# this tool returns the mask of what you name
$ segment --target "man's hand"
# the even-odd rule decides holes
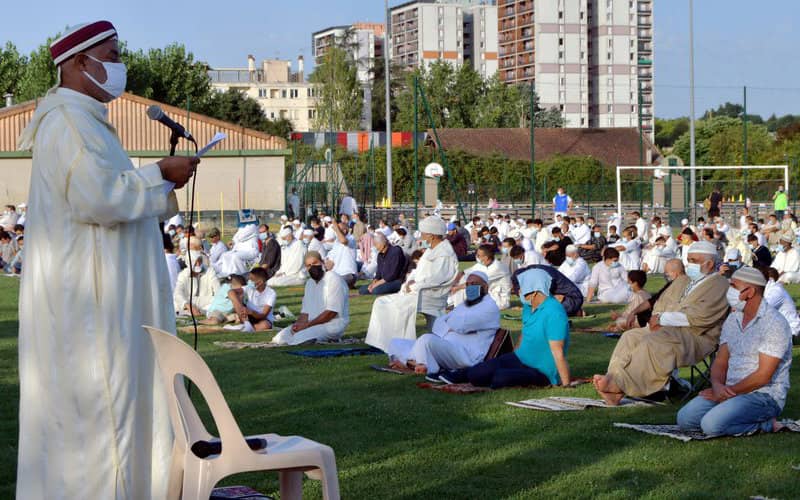
[[[171,182],[175,184],[175,189],[180,189],[186,184],[195,172],[196,168],[200,161],[198,157],[180,157],[177,156],[165,158],[158,162],[161,173],[163,179]]]
[[[660,329],[659,318],[660,320],[660,315],[655,314],[657,315],[652,315],[648,324],[651,330],[655,331],[659,329]]]
[[[331,271],[335,266],[335,263],[331,260],[329,259],[325,261],[325,267],[327,271]]]
[[[405,289],[406,293],[410,293],[411,291],[411,285],[415,283],[415,282],[416,281],[412,280],[406,283]]]
[[[291,328],[293,333],[296,333],[305,329],[308,327],[306,322],[302,322],[302,323],[298,321],[298,322],[294,323]]]

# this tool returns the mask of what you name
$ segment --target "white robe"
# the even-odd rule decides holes
[[[511,291],[512,287],[510,277],[510,272],[508,266],[499,260],[494,260],[488,267],[480,263],[476,263],[465,271],[459,284],[465,284],[468,274],[473,271],[480,271],[486,274],[489,279],[488,295],[492,298],[496,305],[500,310],[504,310],[510,307]],[[467,300],[465,290],[460,290],[450,296],[448,300],[454,306],[458,306]]]
[[[281,247],[281,263],[278,271],[267,283],[269,287],[299,286],[305,283],[307,276],[304,261],[306,251],[306,247],[299,240],[293,240],[287,245]]]
[[[222,241],[219,241],[210,248],[209,255],[209,259],[212,266],[217,266],[223,254],[229,251],[227,247]]]
[[[229,251],[224,253],[219,257],[217,265],[213,266],[216,272],[220,277],[226,277],[235,274],[245,275],[251,266],[259,258],[260,254],[258,244],[258,229],[256,224],[250,224],[238,229],[233,238],[233,248]]]
[[[598,301],[602,303],[626,304],[632,292],[627,282],[627,273],[623,267],[610,268],[603,262],[598,262],[592,269],[589,285],[589,287],[595,290]]]
[[[163,180],[156,163],[135,169],[120,143],[113,126],[108,122],[105,106],[90,97],[62,88],[40,100],[33,118],[20,140],[20,150],[33,149],[25,262],[20,288],[19,317],[20,429],[16,491],[17,499],[136,499],[165,498],[172,442],[166,396],[150,340],[142,324],[175,332],[174,314],[159,222],[177,212],[177,200],[170,184]]]
[[[325,311],[331,311],[337,313],[335,317],[326,323],[315,325],[295,333],[291,329],[291,325],[286,327],[273,337],[272,343],[284,345],[297,345],[312,341],[327,341],[340,339],[349,323],[349,294],[347,286],[343,279],[333,272],[326,272],[321,281],[316,283],[312,278],[306,281],[301,311],[308,316],[308,320],[312,321]]]
[[[406,284],[399,293],[381,296],[374,301],[366,338],[367,344],[386,351],[392,338],[416,339],[416,313],[421,313],[439,317],[442,314],[446,305],[449,289],[453,282],[458,271],[458,260],[449,242],[445,239],[434,248],[425,251],[416,267],[410,292],[405,292]]]
[[[432,333],[426,334],[415,340],[405,339],[392,339],[388,353],[390,358],[394,358],[405,364],[411,359],[426,366],[428,373],[436,373],[442,370],[465,368],[476,365],[484,359],[497,331],[500,326],[500,316],[498,307],[488,295],[480,302],[472,306],[461,304],[449,313],[436,319],[432,329]]]
[[[591,272],[588,265],[584,259],[579,256],[571,266],[565,259],[565,262],[557,269],[577,286],[585,298],[587,296],[588,292],[589,281],[591,276]]]
[[[642,261],[648,266],[648,273],[653,274],[660,274],[664,272],[666,261],[675,257],[675,252],[666,246],[662,248],[658,246],[654,246],[654,247],[646,251]]]
[[[794,336],[800,335],[800,318],[798,315],[797,309],[793,299],[785,289],[781,283],[777,283],[770,279],[767,284],[764,293],[764,298],[769,304],[780,312],[782,316],[786,319],[790,326]]]
[[[190,281],[190,268],[188,267],[181,271],[178,276],[173,295],[174,310],[179,313],[184,312],[184,307],[188,305],[191,291],[192,305],[205,313],[212,301],[219,287],[219,282],[213,270],[209,269],[203,273],[200,277],[192,277]]]
[[[627,242],[619,241],[613,245],[614,247],[623,246],[624,250],[620,251],[619,262],[627,271],[634,270],[639,270],[641,267],[641,245],[639,239],[634,239]]]
[[[792,248],[788,251],[781,251],[776,254],[771,267],[775,268],[781,275],[779,279],[782,283],[796,283],[800,282],[800,254],[796,248]]]

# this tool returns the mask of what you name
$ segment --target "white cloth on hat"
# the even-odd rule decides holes
[[[785,233],[781,235],[780,240],[780,241],[792,243],[794,239],[791,233]]]
[[[314,235],[314,231],[311,229],[304,229],[302,233],[303,236],[312,236]]]
[[[707,241],[698,241],[691,244],[688,250],[687,254],[700,254],[707,255],[718,256],[717,247],[713,244]]]
[[[289,234],[293,234],[293,230],[290,227],[286,226],[279,231],[278,236],[281,238],[286,238],[284,237],[291,235]]]
[[[281,215],[280,218],[281,221],[288,221],[288,217],[285,215]]]
[[[332,222],[332,218],[330,216],[326,216],[323,218],[323,222],[328,223]]]
[[[681,220],[681,225],[684,226],[688,226],[689,224],[689,223],[688,219],[685,219],[685,218]]]
[[[467,277],[474,275],[478,277],[488,284],[489,280],[488,276],[485,272],[478,270],[471,270],[466,273]]]
[[[725,260],[727,261],[734,260],[738,260],[740,257],[740,252],[738,248],[729,248],[726,252],[725,256]]]
[[[670,236],[670,231],[669,227],[665,226],[660,226],[662,227],[658,228],[657,234],[660,236],[664,236],[666,237]]]
[[[579,252],[577,246],[570,244],[571,245],[567,245],[565,249],[565,253]]]
[[[421,233],[424,233],[442,236],[446,234],[446,225],[444,221],[439,217],[435,216],[428,216],[420,222],[419,229]]]
[[[745,266],[733,273],[732,278],[744,282],[760,286],[766,286],[767,282],[762,272],[752,267]]]

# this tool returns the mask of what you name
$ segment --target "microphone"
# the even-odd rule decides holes
[[[196,144],[196,142],[192,135],[181,125],[168,117],[158,105],[150,105],[147,110],[147,116],[152,120],[156,120],[170,129],[173,133],[186,139]]]

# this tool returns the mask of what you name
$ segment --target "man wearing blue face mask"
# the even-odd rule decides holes
[[[475,271],[485,274],[488,278],[488,292],[501,311],[507,309],[510,305],[511,286],[510,271],[507,265],[496,259],[491,245],[481,245],[476,252],[476,264],[459,274],[456,279],[456,284],[452,285],[448,302],[456,307],[469,298],[465,297],[466,281],[464,277]]]
[[[677,413],[677,423],[683,430],[700,431],[710,436],[750,434],[757,432],[775,432],[784,427],[776,421],[784,406],[789,386],[789,370],[792,362],[791,329],[785,318],[763,298],[767,282],[761,271],[750,267],[744,267],[734,272],[726,297],[732,311],[723,325],[719,349],[711,368],[711,388],[704,390]]]
[[[595,265],[592,270],[588,285],[587,298],[587,302],[591,302],[596,297],[599,302],[611,304],[622,304],[627,303],[631,293],[630,287],[627,284],[627,272],[621,265],[619,261],[620,255],[616,249],[610,247],[603,250],[603,261]]]
[[[416,341],[407,339],[393,339],[388,350],[391,366],[398,369],[413,367],[417,373],[434,375],[444,370],[451,370],[471,367],[484,359],[495,335],[500,326],[500,313],[498,307],[488,294],[489,277],[480,270],[469,273],[466,282],[466,300],[450,312],[436,319],[431,332],[420,337]]]
[[[106,104],[121,96],[126,87],[126,67],[121,61],[116,28],[106,20],[72,27],[50,45],[50,54],[57,69],[56,85],[37,103],[36,110],[17,143],[21,151],[32,151],[28,227],[19,303],[20,429],[16,499],[70,498],[165,498],[172,442],[165,394],[151,344],[141,325],[149,325],[175,333],[174,311],[159,225],[178,211],[176,192],[190,180],[199,162],[197,158],[171,157],[135,168],[109,118]]]
[[[685,272],[690,281],[675,309],[653,314],[647,327],[628,330],[620,338],[610,360],[607,374],[594,376],[594,385],[601,397],[610,405],[617,405],[624,396],[645,397],[664,390],[672,371],[677,368],[694,365],[714,351],[719,339],[721,326],[729,310],[726,296],[728,281],[715,270],[718,255],[716,247],[711,242],[701,241],[691,245],[688,250],[688,265]]]
[[[559,302],[550,296],[551,276],[541,269],[529,269],[518,275],[520,295],[523,303],[523,321],[522,336],[515,351],[481,363],[471,368],[444,372],[438,377],[447,383],[463,383],[468,382],[476,386],[496,388],[516,386],[527,386],[570,385],[570,372],[566,357],[569,341],[569,329],[567,315]]]

